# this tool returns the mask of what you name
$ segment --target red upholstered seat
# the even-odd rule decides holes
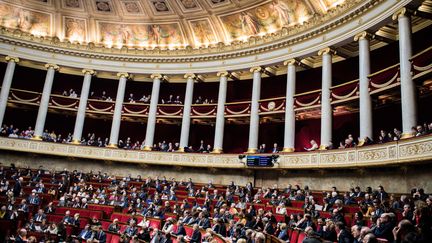
[[[297,230],[293,230],[290,236],[290,243],[296,243],[299,237],[299,233],[301,233]]]
[[[297,243],[302,243],[305,238],[306,238],[306,234],[304,232],[300,232],[299,237],[298,235]]]
[[[285,215],[279,214],[274,214],[274,218],[275,217],[277,222],[285,222]]]

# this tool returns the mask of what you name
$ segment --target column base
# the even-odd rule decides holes
[[[152,151],[152,147],[150,146],[144,146],[143,151]]]
[[[401,139],[406,139],[414,137],[416,135],[413,133],[402,133],[401,135]]]
[[[219,148],[214,148],[212,152],[211,153],[215,154],[219,154],[223,153],[223,149]]]
[[[74,139],[73,139],[71,143],[72,144],[78,145],[81,144],[80,140]]]
[[[357,146],[361,147],[362,146],[364,145],[364,139],[359,139]]]
[[[42,137],[40,136],[35,136],[31,138],[31,140],[35,140],[40,141],[42,140]]]
[[[117,144],[110,144],[106,147],[111,148],[118,148]]]
[[[184,153],[185,151],[183,147],[181,147],[175,152],[179,152]]]
[[[249,149],[245,152],[251,154],[257,153],[257,148],[247,148]]]
[[[327,145],[320,145],[319,148],[319,150],[327,150]]]
[[[283,148],[282,152],[286,153],[290,153],[295,151],[295,149],[293,148]]]

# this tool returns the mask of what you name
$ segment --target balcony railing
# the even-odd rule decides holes
[[[369,89],[371,94],[378,94],[399,86],[400,82],[399,63],[370,75]],[[333,105],[356,101],[359,97],[359,79],[331,87],[331,97]],[[414,56],[411,60],[413,65],[413,78],[416,79],[432,72],[432,46]],[[294,108],[296,112],[319,108],[321,97],[321,90],[315,90],[294,95]],[[31,91],[15,89],[11,89],[9,100],[9,105],[17,104],[21,104],[33,106],[38,106],[41,98],[41,93]],[[285,97],[276,97],[274,98],[260,100],[259,111],[261,115],[276,114],[285,112]],[[50,98],[50,109],[77,111],[79,99],[53,94]],[[225,115],[227,118],[232,117],[246,117],[250,115],[251,101],[245,101],[241,102],[225,103]],[[148,117],[149,104],[124,102],[123,107],[123,116],[132,117]],[[193,104],[191,111],[191,118],[216,118],[217,104]],[[89,99],[87,105],[87,112],[97,114],[112,114],[114,109],[114,102]],[[183,105],[176,105],[158,104],[157,116],[161,118],[181,118],[183,111]]]
[[[168,165],[194,167],[235,168],[246,168],[245,164],[240,162],[237,154],[212,154],[165,152],[149,152],[138,150],[129,150],[105,148],[57,143],[52,143],[33,140],[20,139],[0,137],[0,150],[4,150],[51,155],[88,159],[125,162],[141,164]],[[416,163],[422,161],[432,161],[432,135],[425,135],[427,136],[417,137],[389,143],[345,149],[309,152],[283,153],[279,154],[278,162],[274,165],[273,169],[295,169],[318,168],[338,168],[394,165],[404,163]]]

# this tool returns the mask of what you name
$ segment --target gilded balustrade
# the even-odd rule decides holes
[[[125,162],[139,164],[172,165],[176,166],[197,167],[209,167],[234,169],[239,168],[246,168],[245,164],[240,162],[237,154],[213,154],[191,153],[161,152],[151,152],[140,150],[127,150],[76,145],[72,144],[52,143],[33,140],[0,137],[0,150],[4,150],[31,153],[88,159]],[[296,169],[319,168],[345,168],[375,166],[379,165],[383,166],[404,163],[426,162],[432,160],[432,135],[425,135],[427,136],[417,137],[389,143],[358,147],[354,148],[322,151],[287,153],[279,153],[278,161],[272,169]]]

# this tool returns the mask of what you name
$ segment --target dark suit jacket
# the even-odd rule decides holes
[[[186,236],[186,232],[184,226],[180,226],[176,229],[178,230],[173,234],[177,236],[181,235]]]
[[[344,230],[341,231],[338,238],[338,243],[352,243],[353,241],[353,237],[348,231],[344,229]]]
[[[201,243],[201,238],[202,238],[200,230],[198,229],[199,230],[194,230],[192,235],[191,238],[190,243]]]
[[[106,236],[105,232],[101,231],[99,231],[95,233],[94,238],[95,239],[99,241],[99,243],[106,243]]]
[[[14,197],[18,197],[20,194],[22,188],[21,183],[17,181],[14,186],[13,191]]]

